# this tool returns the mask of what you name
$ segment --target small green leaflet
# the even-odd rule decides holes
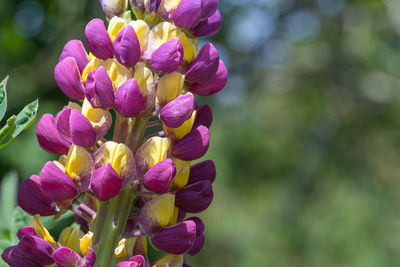
[[[0,84],[0,121],[2,120],[5,114],[7,107],[7,99],[6,88],[6,84],[8,80],[8,75]]]
[[[16,117],[14,114],[12,117],[8,119],[6,124],[0,131],[0,149],[7,145],[13,138],[13,135],[16,129]]]
[[[31,103],[24,107],[24,108],[21,112],[17,114],[16,119],[16,129],[14,133],[13,138],[14,138],[24,130],[25,130],[29,127],[30,127],[36,117],[39,104],[38,99]]]

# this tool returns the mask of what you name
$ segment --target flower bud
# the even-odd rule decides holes
[[[91,156],[88,151],[81,147],[80,146],[72,145],[67,155],[65,163],[65,172],[81,191],[85,191],[89,190],[90,184],[90,179],[92,174],[94,170],[94,165],[93,160]]]
[[[146,235],[150,235],[157,232],[173,223],[174,210],[174,206],[175,196],[171,194],[164,194],[159,196],[158,196],[145,204],[142,209],[139,218],[139,225],[141,229]]]
[[[215,35],[220,29],[221,28],[222,18],[220,12],[217,10],[213,15],[206,19],[202,21],[201,21],[194,27],[190,30],[193,35],[200,38],[208,38]]]
[[[36,134],[38,142],[41,148],[50,153],[57,154],[65,154],[69,151],[70,143],[66,141],[57,129],[56,125],[56,121],[54,117],[50,114],[44,114],[37,125]]]
[[[196,224],[196,237],[193,246],[189,252],[188,250],[188,254],[192,256],[196,255],[202,248],[204,244],[205,240],[205,237],[203,233],[205,227],[201,219],[197,217],[190,217],[192,218],[188,218],[188,220],[193,220]]]
[[[208,43],[202,47],[195,59],[189,64],[188,69],[186,73],[186,78],[190,81],[200,83],[206,83],[212,80],[216,74],[219,64],[219,54],[215,47],[210,43]]]
[[[220,59],[219,64],[219,66],[216,74],[212,80],[210,82],[202,84],[200,83],[194,83],[189,86],[189,91],[190,91],[195,94],[202,96],[209,96],[219,92],[220,91],[224,88],[227,83],[228,77],[228,73],[224,63]]]
[[[66,57],[61,61],[57,64],[54,70],[54,77],[58,86],[62,91],[65,95],[73,99],[82,100],[85,96],[85,91],[81,76],[76,60],[72,57]]]
[[[174,177],[176,173],[176,169],[174,163],[171,159],[166,159],[156,164],[145,173],[143,181],[143,184],[146,189],[154,192],[160,194],[166,192],[171,181]]]
[[[181,0],[178,5],[175,11],[174,20],[174,24],[182,28],[188,28],[192,27],[197,24],[200,19],[202,16],[202,0]]]
[[[85,87],[86,91],[86,96],[92,107],[96,108],[107,109],[112,108],[114,104],[115,99],[113,87],[112,83],[107,73],[106,69],[101,65],[97,70],[95,69],[91,70],[87,78]]]
[[[57,128],[59,132],[63,134],[65,139],[69,142],[72,142],[73,144],[85,147],[90,147],[94,145],[96,141],[96,134],[94,129],[92,125],[89,120],[78,111],[70,108],[66,108],[57,115]]]
[[[78,191],[74,183],[71,178],[60,169],[57,165],[50,161],[45,164],[42,170],[40,176],[40,183],[42,190],[44,194],[49,200],[58,201],[63,200],[70,199],[77,195]]]
[[[84,235],[84,234],[79,228],[73,227],[66,227],[61,233],[58,242],[61,246],[67,247],[75,251],[76,252],[80,252],[80,240]]]
[[[61,53],[59,58],[59,62],[68,57],[73,57],[75,60],[78,66],[78,67],[81,74],[88,63],[89,62],[87,53],[81,41],[79,40],[72,40],[68,42],[67,42],[63,49],[62,53]]]
[[[166,136],[175,142],[182,139],[185,136],[193,129],[193,125],[196,117],[197,112],[195,109],[192,114],[190,118],[183,123],[182,125],[177,128],[170,128],[163,125],[163,128]]]
[[[202,0],[202,18],[207,18],[213,15],[218,10],[218,6],[219,2],[218,0]]]
[[[151,58],[150,63],[151,66],[154,71],[159,72],[166,73],[170,73],[174,71],[182,64],[183,60],[183,47],[181,43],[177,38],[174,38],[169,41],[161,45],[154,53]]]
[[[26,235],[34,236],[39,237],[39,235],[35,232],[33,227],[31,226],[26,226],[18,230],[17,235],[18,239],[20,240]]]
[[[18,245],[18,248],[23,252],[27,254],[33,261],[38,263],[42,265],[50,265],[54,263],[52,256],[54,249],[51,245],[50,243],[39,237],[28,235],[24,235]]]
[[[119,144],[115,142],[109,141],[102,145],[94,155],[95,161],[95,167],[99,168],[109,163],[114,171],[115,171],[120,178],[122,188],[124,188],[130,184],[133,180],[136,173],[136,169],[135,160],[132,152],[127,145],[123,144]],[[111,169],[107,171],[112,172]]]
[[[45,196],[41,189],[39,177],[33,174],[30,178],[23,181],[18,189],[18,193],[17,197],[18,205],[26,212],[31,215],[38,214],[42,216],[49,216],[57,214],[59,210],[58,211],[57,205],[46,197]]]
[[[121,188],[121,180],[118,174],[112,167],[108,162],[107,164],[95,170],[92,176],[91,181],[91,188],[97,197],[101,201],[105,201],[112,198],[117,195]]]
[[[18,246],[12,246],[7,248],[6,248],[3,252],[1,256],[4,261],[12,267],[24,266],[35,267],[39,267],[43,266],[36,262],[28,256],[25,252],[21,251]]]
[[[59,247],[53,254],[54,261],[55,261],[58,267],[83,266],[83,260],[76,252],[69,248],[65,247]]]
[[[173,156],[185,161],[189,161],[197,159],[203,156],[207,152],[209,145],[209,132],[206,126],[201,125],[196,128],[192,129],[192,131],[180,140],[173,145],[171,152]]]
[[[122,116],[127,117],[133,117],[137,116],[141,109],[143,105],[143,97],[137,82],[135,78],[128,80],[119,87],[116,93],[115,98],[115,108]]]
[[[114,54],[113,44],[102,20],[97,18],[90,21],[87,25],[85,29],[85,38],[87,46],[92,54],[96,57],[102,59],[113,58]]]
[[[127,253],[125,243],[126,243],[126,239],[124,238],[122,239],[121,239],[114,251],[114,255],[116,258],[116,259],[121,261],[122,260],[125,258]]]
[[[136,267],[139,265],[135,262],[129,261],[122,261],[124,262],[120,262],[115,265],[115,267]]]
[[[118,61],[123,65],[129,68],[134,67],[139,60],[140,54],[140,46],[138,38],[135,31],[132,27],[128,25],[124,29],[120,31],[115,40],[114,45],[115,55]]]
[[[156,110],[162,110],[160,109],[169,102],[177,97],[178,97],[181,92],[184,85],[185,77],[185,76],[179,73],[175,72],[169,74],[167,74],[161,77],[158,81],[157,89],[156,94]]]
[[[216,170],[214,162],[211,160],[206,160],[190,167],[190,171],[188,184],[192,184],[200,181],[207,180],[211,182],[211,183],[214,182],[216,175]]]
[[[135,160],[137,168],[137,173],[138,177],[143,178],[144,174],[152,167],[159,162],[165,159],[168,151],[171,145],[171,141],[167,138],[156,137],[152,137],[139,147],[137,151],[135,156]]]
[[[128,0],[99,0],[101,7],[108,19],[110,19],[115,16],[119,17],[127,10],[128,6]]]
[[[152,244],[157,248],[171,254],[183,254],[187,252],[192,248],[196,235],[196,226],[195,222],[191,220],[187,220],[179,224],[164,229],[158,233],[154,235],[151,239]]]
[[[195,99],[191,93],[187,93],[178,97],[171,101],[163,107],[160,113],[160,117],[165,125],[172,128],[176,128],[180,126],[188,119],[189,119],[193,111],[195,103]]]
[[[196,109],[197,111],[196,118],[194,123],[193,128],[197,128],[198,126],[203,125],[208,128],[210,128],[212,121],[212,112],[210,106],[206,104],[201,106]]]
[[[135,262],[137,263],[137,267],[144,267],[146,266],[146,262],[145,258],[141,255],[136,255],[132,257],[127,261]]]
[[[208,208],[212,201],[213,197],[213,193],[212,186],[211,182],[207,180],[203,180],[185,187],[176,193],[176,198],[175,205],[179,208],[186,212],[194,213],[198,213],[203,211]]]

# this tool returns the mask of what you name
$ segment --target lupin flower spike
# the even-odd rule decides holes
[[[188,266],[183,256],[197,254],[205,244],[205,226],[199,217],[188,217],[186,213],[200,213],[210,206],[214,195],[212,185],[217,175],[214,161],[206,160],[191,164],[206,154],[210,143],[210,129],[213,118],[210,105],[198,105],[199,98],[217,93],[225,87],[228,77],[226,66],[219,57],[218,50],[209,42],[199,50],[197,37],[206,38],[217,33],[221,25],[221,15],[218,9],[218,0],[130,0],[132,10],[139,19],[130,20],[127,12],[128,0],[99,0],[100,4],[109,22],[107,29],[102,19],[92,19],[84,30],[87,52],[80,40],[70,40],[64,47],[54,71],[55,82],[64,94],[75,101],[67,103],[56,115],[46,114],[39,121],[36,132],[38,143],[47,152],[58,155],[57,160],[45,162],[39,176],[33,175],[21,183],[17,197],[18,203],[25,212],[34,217],[29,226],[25,226],[18,231],[19,244],[8,248],[2,253],[2,258],[12,267],[37,267],[48,265],[86,267],[143,267]],[[66,212],[73,212],[77,225],[64,228],[56,241],[40,221],[40,216],[59,216]],[[166,253],[156,260],[148,254],[148,241],[155,248]]]

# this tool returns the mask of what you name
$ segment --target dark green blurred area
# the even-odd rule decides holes
[[[210,149],[205,158],[216,161],[218,175],[214,185],[215,199],[211,207],[200,215],[206,223],[206,244],[201,253],[187,260],[193,266],[236,266],[241,267],[264,266],[290,267],[349,266],[369,267],[398,266],[400,261],[400,30],[400,1],[351,0],[219,0],[224,20],[221,32],[213,39],[230,71],[230,83],[219,95],[204,100],[213,106],[214,117]],[[10,116],[36,97],[40,98],[39,114],[56,112],[69,101],[56,87],[53,77],[53,69],[64,44],[71,39],[83,39],[84,25],[93,17],[104,18],[96,0],[43,0],[13,1],[0,0],[0,78],[10,74],[8,88]],[[38,173],[45,162],[53,157],[41,150],[37,144],[33,126],[0,152],[0,175],[16,168],[22,179]]]

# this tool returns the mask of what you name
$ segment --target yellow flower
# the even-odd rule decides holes
[[[89,247],[93,247],[92,243],[93,233],[89,231],[88,233],[83,236],[80,240],[80,249],[81,253],[85,256],[91,252],[89,249]]]

